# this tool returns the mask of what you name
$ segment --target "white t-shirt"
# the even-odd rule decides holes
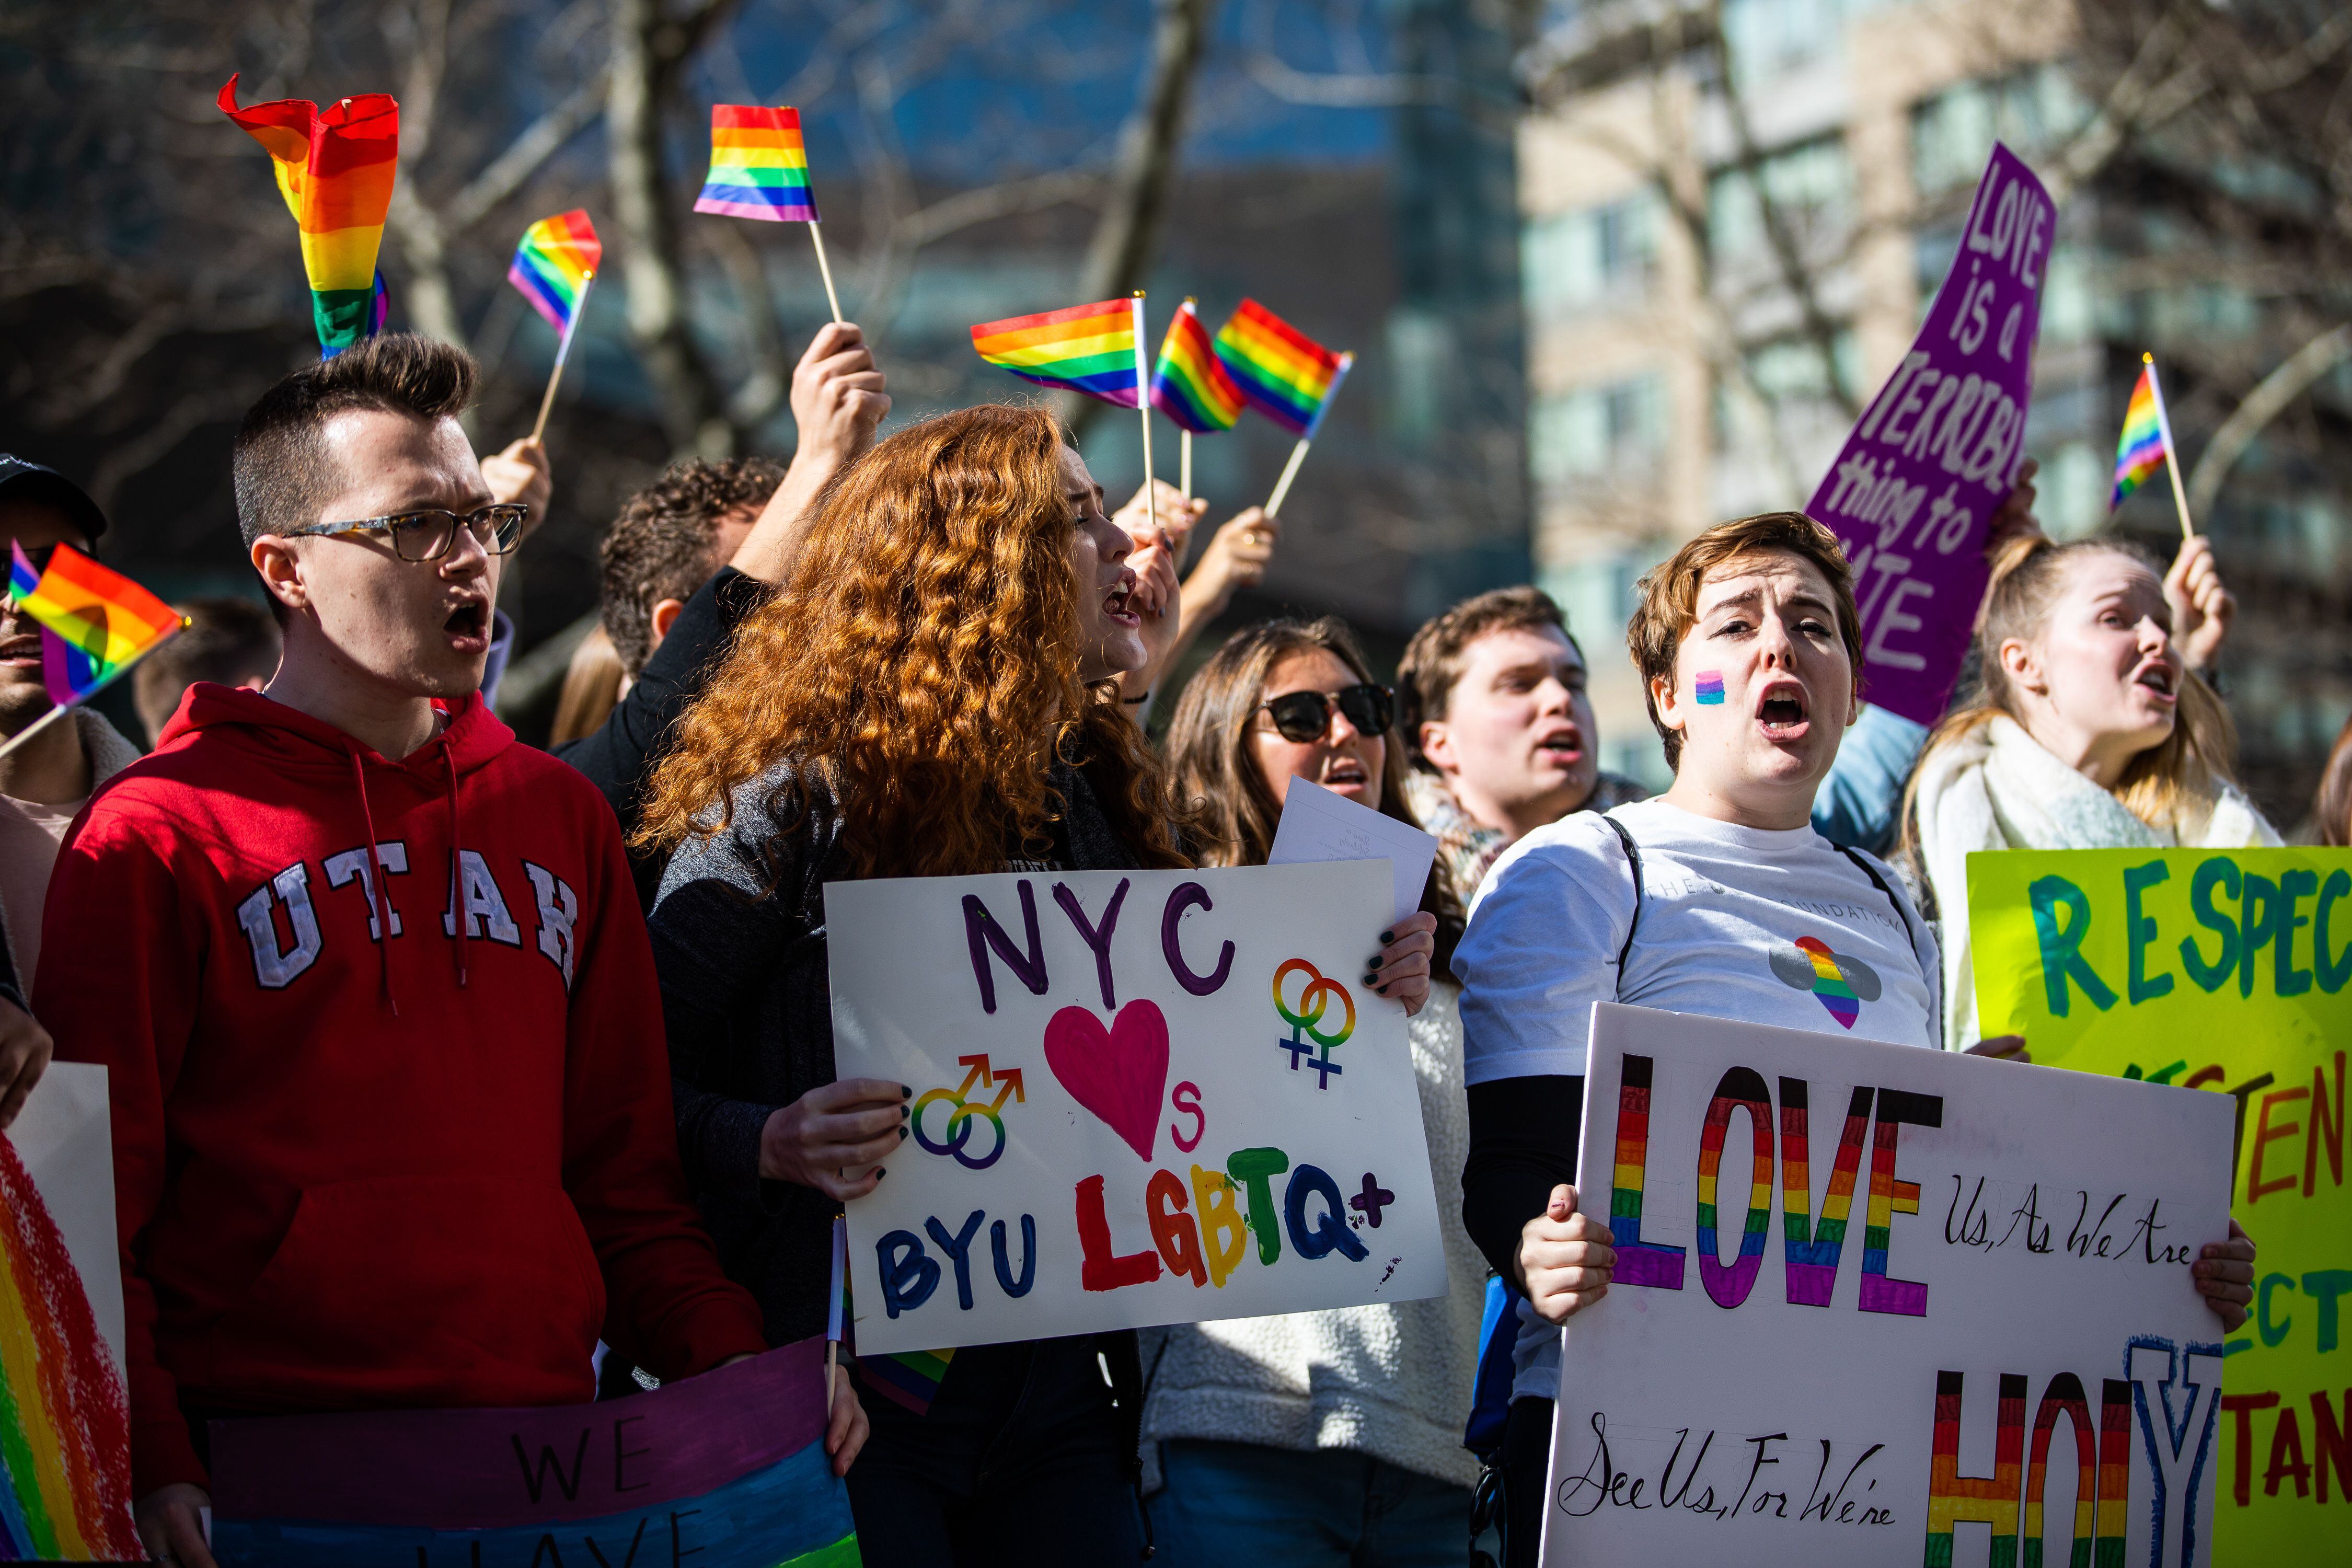
[[[1591,1003],[1608,1000],[1696,1015],[1937,1048],[1940,1043],[1940,966],[1934,936],[1885,864],[1863,856],[1884,884],[1810,827],[1769,831],[1719,823],[1654,798],[1611,811],[1641,851],[1642,886],[1637,926],[1635,885],[1622,842],[1600,816],[1580,812],[1534,832],[1509,849],[1482,882],[1452,966],[1462,980],[1466,1081],[1585,1073]],[[1522,1305],[1513,1396],[1555,1397],[1559,1378],[1559,1331]]]

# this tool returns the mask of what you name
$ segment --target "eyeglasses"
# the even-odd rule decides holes
[[[1394,696],[1391,689],[1369,683],[1347,687],[1334,695],[1310,689],[1286,693],[1258,705],[1271,715],[1277,732],[1285,739],[1300,745],[1320,740],[1329,730],[1334,706],[1360,733],[1380,734],[1390,729],[1394,718]]]
[[[444,509],[422,509],[356,521],[322,523],[282,531],[281,537],[337,534],[366,531],[386,535],[398,559],[419,563],[440,560],[452,548],[461,523],[488,555],[502,555],[514,550],[530,509],[527,503],[495,503],[462,516]]]

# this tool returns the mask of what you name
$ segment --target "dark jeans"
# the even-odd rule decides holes
[[[1511,1403],[1501,1452],[1505,1480],[1506,1552],[1504,1568],[1538,1568],[1547,1492],[1549,1462],[1555,1411],[1555,1401],[1526,1396]]]
[[[1133,1568],[1143,1542],[1138,1504],[1121,1461],[1110,1396],[1091,1336],[959,1350],[928,1414],[919,1415],[866,1389],[861,1395],[873,1432],[846,1479],[866,1568],[1024,1568],[1044,1563],[1076,1568]]]

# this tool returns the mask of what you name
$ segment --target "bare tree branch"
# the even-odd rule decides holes
[[[2352,323],[2339,324],[2316,336],[2260,382],[2215,432],[2186,483],[2188,506],[2192,518],[2207,517],[2227,474],[2263,429],[2315,382],[2352,358]]]

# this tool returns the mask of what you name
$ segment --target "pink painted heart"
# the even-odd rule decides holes
[[[1169,1034],[1163,1015],[1152,1001],[1138,998],[1120,1009],[1108,1031],[1088,1008],[1074,1005],[1059,1010],[1049,1021],[1044,1037],[1045,1057],[1055,1078],[1076,1100],[1117,1132],[1146,1163],[1151,1159],[1170,1060]]]

